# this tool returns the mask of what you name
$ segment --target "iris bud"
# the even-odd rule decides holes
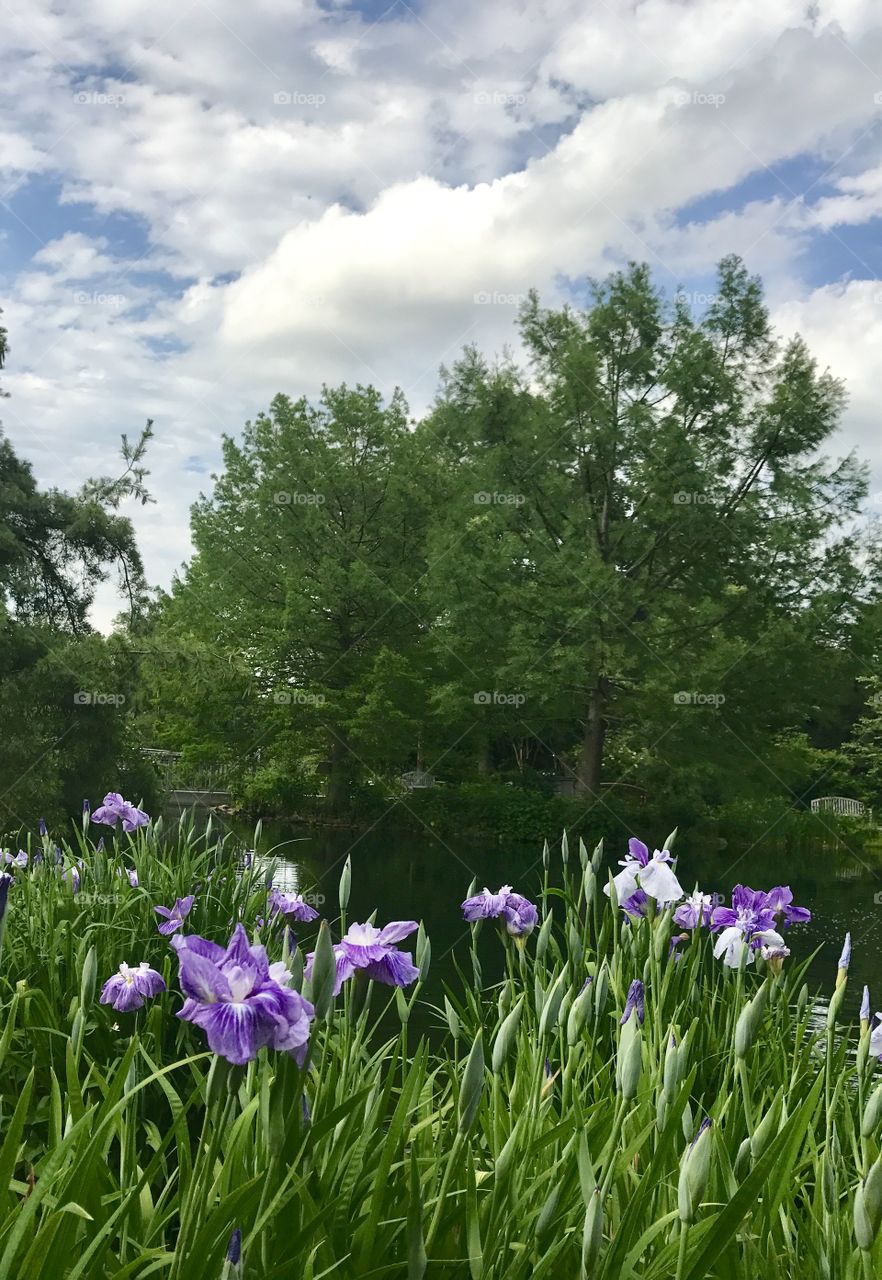
[[[593,1005],[593,995],[591,978],[588,983],[576,997],[569,1011],[567,1022],[567,1039],[568,1045],[572,1046],[576,1044],[581,1035]]]
[[[682,1160],[678,1188],[678,1212],[682,1223],[687,1224],[694,1222],[706,1190],[709,1177],[712,1146],[711,1120],[708,1118],[702,1122],[697,1135],[686,1151]]]
[[[854,1205],[854,1223],[855,1237],[860,1250],[867,1251],[872,1249],[882,1221],[882,1163],[877,1159],[871,1167],[867,1176],[857,1189]]]
[[[599,1188],[595,1187],[590,1199],[586,1212],[583,1232],[582,1255],[582,1274],[586,1277],[592,1277],[599,1256],[602,1243],[603,1227],[603,1210],[601,1193]]]
[[[873,1136],[882,1118],[882,1084],[880,1084],[871,1095],[864,1108],[861,1123],[861,1135],[866,1138]]]
[[[494,1074],[499,1074],[515,1043],[522,1012],[522,998],[520,998],[502,1023],[495,1039],[492,1052],[492,1070]]]
[[[484,1057],[482,1035],[480,1030],[475,1039],[464,1068],[458,1104],[458,1128],[461,1135],[469,1132],[475,1120],[480,1103],[484,1079]]]
[[[762,1021],[768,996],[768,985],[765,981],[754,996],[743,1009],[737,1021],[735,1032],[735,1053],[738,1058],[744,1058],[754,1042]]]

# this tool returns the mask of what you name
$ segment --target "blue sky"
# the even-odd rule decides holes
[[[712,293],[714,262],[733,251],[764,279],[770,310],[782,335],[802,332],[819,359],[848,381],[850,401],[838,445],[858,448],[874,467],[874,492],[882,492],[882,440],[876,408],[882,346],[882,16],[869,0],[820,0],[819,4],[660,0],[586,9],[574,0],[333,4],[302,0],[194,3],[88,0],[62,8],[37,0],[8,16],[0,45],[0,275],[11,354],[5,378],[4,428],[43,482],[71,487],[112,463],[120,432],[156,420],[150,461],[156,506],[133,511],[151,579],[164,586],[189,553],[188,511],[218,460],[221,435],[236,432],[279,391],[312,395],[324,380],[371,380],[387,391],[401,384],[418,414],[431,400],[439,366],[472,341],[493,352],[514,344],[517,301],[534,285],[548,302],[584,295],[584,281],[634,258],[650,261],[662,286]],[[97,616],[107,626],[116,604],[107,592]]]

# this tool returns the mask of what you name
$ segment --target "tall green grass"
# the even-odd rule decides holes
[[[239,868],[227,841],[185,825],[115,837],[101,853],[86,830],[63,842],[60,867],[49,837],[31,846],[44,862],[14,873],[0,968],[0,1280],[92,1280],[365,1277],[574,1278],[665,1280],[818,1277],[846,1280],[882,1275],[880,1130],[882,1101],[867,1031],[838,1024],[843,984],[825,1012],[804,987],[806,964],[730,971],[713,959],[707,931],[696,931],[679,960],[669,958],[670,915],[628,923],[602,892],[600,850],[547,854],[539,926],[524,946],[501,935],[508,961],[503,982],[484,988],[476,933],[464,925],[460,981],[444,993],[432,1042],[414,1036],[409,1020],[422,984],[403,992],[350,982],[314,1029],[309,1067],[265,1050],[244,1069],[213,1059],[199,1030],[174,1016],[181,1004],[174,953],[157,931],[153,906],[196,892],[187,930],[224,943],[240,918],[276,959],[288,954],[283,930],[255,924],[267,914],[265,872]],[[98,1004],[101,983],[124,962],[143,960],[164,974],[169,990],[132,1015]],[[630,984],[637,977],[646,985],[646,1018],[619,1025]],[[430,942],[421,932],[415,949],[424,977],[430,964]],[[83,860],[79,894],[61,873]],[[241,1259],[227,1259],[228,1245],[241,1230]],[[301,975],[303,956],[295,950],[288,966]],[[136,868],[138,889],[117,872]]]

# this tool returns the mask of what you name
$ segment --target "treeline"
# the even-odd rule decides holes
[[[111,712],[127,743],[181,750],[184,769],[224,765],[238,798],[261,812],[369,814],[388,806],[408,771],[427,771],[446,786],[401,801],[437,826],[443,812],[490,813],[485,828],[547,796],[571,796],[575,808],[666,805],[684,816],[775,797],[785,808],[834,791],[878,795],[874,679],[879,670],[881,564],[875,529],[862,518],[868,479],[856,458],[828,458],[845,401],[841,383],[817,366],[802,340],[772,333],[759,282],[730,257],[721,263],[712,302],[700,316],[656,289],[647,267],[635,265],[592,286],[584,307],[548,310],[531,294],[519,317],[522,358],[491,361],[473,348],[442,373],[436,403],[416,422],[399,391],[387,400],[372,386],[326,388],[318,402],[280,396],[223,449],[223,469],[192,511],[195,556],[169,593],[133,604],[117,637],[94,644],[126,654],[126,702]],[[10,613],[17,627],[37,625],[17,598]],[[82,632],[82,615],[50,624],[67,635]],[[107,493],[94,485],[87,499],[105,511]]]

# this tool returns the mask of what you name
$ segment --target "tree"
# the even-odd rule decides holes
[[[697,322],[680,299],[669,306],[653,286],[647,266],[635,265],[593,286],[586,311],[543,309],[534,293],[522,311],[519,328],[532,367],[527,374],[508,361],[492,368],[472,350],[444,377],[438,404],[419,434],[442,449],[456,494],[436,515],[430,537],[429,585],[438,619],[436,632],[468,668],[489,659],[497,688],[521,696],[510,730],[531,731],[555,755],[575,722],[579,739],[572,765],[578,790],[598,795],[608,733],[622,726],[640,727],[650,702],[672,730],[678,694],[700,715],[718,715],[728,688],[741,686],[744,706],[726,702],[726,714],[749,736],[755,727],[746,708],[763,703],[755,660],[788,658],[776,700],[786,719],[796,709],[807,655],[819,645],[819,619],[830,634],[851,618],[865,583],[856,566],[855,535],[844,530],[867,492],[864,472],[852,457],[830,464],[821,453],[837,425],[845,398],[841,384],[817,366],[799,337],[781,345],[771,332],[759,282],[733,257],[722,260],[714,302]],[[768,690],[759,724],[768,729]]]
[[[173,591],[175,613],[194,638],[234,656],[238,669],[248,672],[261,703],[261,744],[297,736],[303,754],[318,752],[316,763],[327,775],[327,802],[334,809],[345,805],[353,781],[372,767],[366,755],[386,764],[377,749],[375,708],[403,701],[396,709],[400,726],[417,723],[420,700],[420,660],[427,627],[419,584],[425,568],[426,459],[408,427],[406,404],[398,391],[385,406],[373,387],[326,388],[318,404],[276,396],[268,413],[247,424],[241,444],[226,438],[223,453],[225,470],[193,510],[194,559]]]

